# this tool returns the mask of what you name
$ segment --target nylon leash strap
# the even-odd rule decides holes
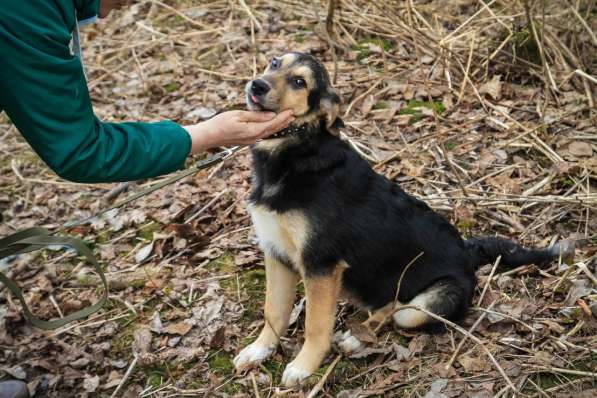
[[[52,232],[44,228],[34,227],[14,233],[0,240],[0,260],[7,257],[37,251],[51,245],[60,245],[72,248],[92,265],[102,281],[104,291],[101,299],[94,304],[59,319],[48,321],[36,317],[30,310],[18,284],[7,277],[4,273],[0,272],[0,280],[21,303],[24,317],[34,326],[44,330],[51,330],[65,325],[73,321],[84,318],[101,309],[107,303],[109,290],[107,281],[100,264],[91,251],[82,240],[68,236],[53,236]],[[121,207],[139,198],[171,184],[210,166],[223,161],[231,156],[241,148],[237,146],[225,150],[207,158],[196,162],[193,166],[147,188],[82,220],[67,223],[57,232],[61,232],[70,227],[80,225],[111,210]]]
[[[41,329],[50,330],[60,327],[75,320],[83,318],[97,311],[104,306],[108,298],[108,283],[99,263],[91,251],[82,240],[70,237],[60,236],[52,236],[50,231],[43,228],[36,227],[21,231],[0,240],[0,259],[10,256],[27,253],[42,249],[50,245],[60,245],[67,246],[75,250],[80,256],[84,256],[88,262],[92,265],[103,283],[104,291],[101,299],[94,304],[59,319],[50,321],[43,320],[35,316],[30,310],[22,293],[21,289],[16,283],[0,272],[0,280],[12,293],[20,302],[22,306],[25,318],[33,325]]]

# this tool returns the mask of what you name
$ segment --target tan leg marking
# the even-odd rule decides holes
[[[264,312],[265,316],[265,324],[258,340],[264,344],[278,344],[280,336],[284,334],[287,328],[295,297],[296,287],[298,280],[298,274],[289,269],[289,268],[270,257],[266,256],[265,260],[266,270],[266,296]]]
[[[272,355],[279,342],[280,336],[284,334],[287,328],[295,296],[298,275],[287,267],[269,256],[265,256],[266,276],[266,295],[264,312],[265,324],[259,336],[256,341],[245,348],[235,357],[234,364],[238,371],[258,364]]]
[[[306,296],[306,310],[305,343],[296,358],[286,367],[282,379],[282,384],[290,387],[295,385],[311,375],[319,366],[330,348],[332,334],[335,318],[337,302],[342,280],[342,274],[345,268],[343,265],[338,265],[330,276],[305,277],[304,281]]]

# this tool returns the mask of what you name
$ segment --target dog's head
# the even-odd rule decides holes
[[[288,109],[293,109],[295,120],[292,125],[299,126],[309,125],[318,126],[322,123],[330,133],[337,133],[337,128],[343,124],[338,116],[341,102],[340,97],[332,87],[329,76],[324,66],[317,59],[310,55],[302,53],[288,53],[281,56],[273,58],[263,74],[258,78],[249,82],[246,86],[246,101],[250,110],[257,110],[278,112]]]

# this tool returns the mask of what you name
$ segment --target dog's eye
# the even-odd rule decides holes
[[[293,80],[293,84],[298,88],[304,88],[306,85],[306,81],[302,78],[297,78]]]
[[[280,64],[280,63],[279,59],[276,58],[272,59],[272,60],[270,65],[271,69],[275,69],[279,68]]]

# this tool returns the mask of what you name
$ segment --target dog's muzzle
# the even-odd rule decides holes
[[[271,91],[271,87],[265,80],[261,79],[256,79],[248,83],[245,90],[246,92],[246,98],[249,109],[254,110],[271,110],[270,107],[266,106],[266,95]]]

